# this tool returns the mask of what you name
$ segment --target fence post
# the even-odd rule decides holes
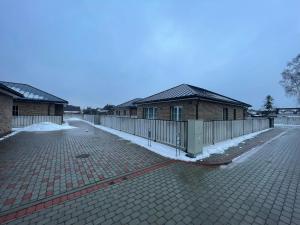
[[[134,126],[134,135],[136,135],[136,119],[133,119],[134,123],[133,122]]]
[[[197,154],[202,153],[203,147],[203,120],[188,120],[188,145],[187,152],[188,152],[187,156],[192,157],[194,158]]]
[[[231,120],[231,140],[233,137],[233,120]]]
[[[154,141],[156,142],[157,137],[155,136],[157,135],[156,132],[157,134],[156,129],[156,118],[154,121]]]
[[[245,120],[243,120],[243,135],[245,135],[244,128],[244,124]]]
[[[215,121],[212,121],[212,143],[214,146],[215,142]]]
[[[274,118],[269,117],[268,120],[269,118],[269,128],[274,128]]]

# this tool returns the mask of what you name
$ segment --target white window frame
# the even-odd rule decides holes
[[[172,106],[171,109],[171,120],[177,121],[181,121],[182,119],[182,115],[183,107],[181,106]],[[175,113],[173,111],[174,109],[175,111]],[[175,119],[174,117],[174,113],[175,115]]]
[[[144,114],[144,119],[156,119],[157,117],[157,109],[158,111],[157,107],[146,107],[148,108],[144,108],[144,112],[145,116]]]

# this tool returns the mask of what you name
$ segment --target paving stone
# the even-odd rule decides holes
[[[24,221],[33,224],[37,223],[60,224],[71,221],[73,218],[69,215],[74,215],[78,223],[105,224],[212,224],[241,224],[245,225],[280,224],[299,224],[300,216],[300,195],[296,192],[300,179],[300,153],[299,149],[300,143],[300,129],[291,129],[286,134],[267,145],[243,161],[231,164],[221,168],[213,168],[203,167],[193,164],[177,162],[171,165],[156,170],[130,180],[119,183],[59,205],[55,205],[40,212],[15,220],[8,224],[20,224]],[[87,168],[89,164],[81,164]],[[62,216],[55,217],[56,213]]]

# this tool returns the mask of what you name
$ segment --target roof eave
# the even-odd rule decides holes
[[[17,98],[13,100],[15,100],[21,102],[21,101],[26,102],[38,102],[45,103],[60,104],[68,104],[68,101],[53,101],[49,100],[35,99],[21,98]]]
[[[233,103],[235,102],[223,101],[218,99],[210,98],[206,98],[202,96],[201,97],[197,95],[191,95],[193,96],[180,97],[174,98],[162,99],[150,101],[142,101],[135,103],[138,105],[149,104],[153,103],[166,102],[174,101],[187,100],[193,100],[195,99],[200,100],[211,101],[220,103],[224,104],[235,105],[243,107],[250,107],[252,106],[246,103],[240,102]]]

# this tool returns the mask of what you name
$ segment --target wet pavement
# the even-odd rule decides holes
[[[151,154],[144,158],[148,164],[142,171],[133,167],[126,177],[102,185],[94,186],[74,197],[51,202],[50,206],[37,207],[28,209],[24,214],[12,214],[5,221],[11,220],[10,224],[203,224],[207,225],[216,224],[300,224],[300,194],[299,190],[300,178],[300,129],[289,129],[278,138],[262,146],[243,160],[237,160],[227,166],[219,167],[204,167],[197,164],[166,160],[143,149],[143,154]],[[88,145],[82,137],[88,132],[75,135],[71,138],[75,143]],[[12,153],[10,157],[6,156],[7,163],[15,158]],[[125,144],[121,143],[119,148],[124,148]],[[19,134],[13,138],[16,138],[26,134]],[[4,143],[0,143],[1,151]],[[77,150],[75,154],[84,152]],[[95,129],[87,126],[86,129]],[[83,163],[85,168],[90,168]],[[56,152],[56,156],[61,154]],[[23,161],[20,157],[19,162]]]

